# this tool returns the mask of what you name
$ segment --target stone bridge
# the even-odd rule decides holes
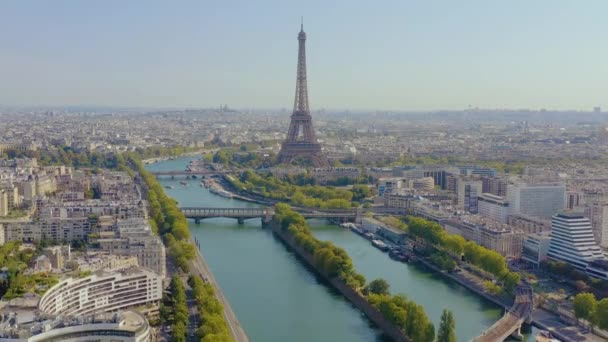
[[[523,337],[520,330],[523,323],[531,324],[531,315],[533,308],[533,289],[528,285],[520,285],[516,290],[516,296],[514,304],[510,309],[503,317],[488,328],[480,335],[473,340],[473,342],[492,342],[503,341],[510,336],[521,340]]]
[[[200,223],[202,219],[219,217],[234,218],[240,223],[247,219],[256,218],[260,218],[267,223],[275,213],[273,207],[247,208],[223,208],[201,207],[182,207],[180,209],[188,219],[194,219],[196,223]],[[361,211],[357,209],[321,209],[299,208],[293,208],[306,218],[333,218],[343,220],[355,220],[361,216]]]

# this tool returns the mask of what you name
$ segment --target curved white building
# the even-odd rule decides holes
[[[47,291],[39,303],[39,309],[46,314],[78,316],[101,312],[110,312],[122,309],[160,302],[162,298],[162,277],[156,273],[146,269],[138,268],[131,268],[111,273],[99,273],[83,278],[78,279],[70,278],[59,283]]]
[[[16,321],[9,315],[4,315],[0,323],[0,342],[82,342],[87,341],[110,342],[145,342],[152,341],[152,333],[149,325],[144,316],[134,311],[124,311],[117,313],[104,313],[81,317],[59,317],[51,319],[38,318],[34,321],[24,324],[11,324]]]

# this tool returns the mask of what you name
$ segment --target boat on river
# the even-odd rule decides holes
[[[225,190],[212,187],[210,189],[209,187],[209,192],[213,193],[214,194],[219,195],[226,198],[233,198],[233,195],[229,192]]]
[[[363,230],[353,225],[354,226],[350,227],[351,231],[352,231],[359,235],[363,235],[364,234]]]
[[[180,181],[180,184],[184,186],[187,186],[188,184],[188,182],[184,181]]]
[[[405,253],[402,251],[398,249],[393,249],[389,251],[389,257],[394,260],[396,260],[402,262],[409,262],[410,260],[409,256]]]
[[[373,239],[371,243],[372,243],[373,246],[384,252],[389,250],[389,247],[384,241],[376,239]]]
[[[165,188],[168,189],[172,189],[175,188],[171,185],[166,185]]]

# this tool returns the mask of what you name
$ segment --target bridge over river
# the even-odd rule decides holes
[[[202,170],[200,171],[155,171],[149,172],[153,175],[157,177],[164,176],[168,176],[173,178],[177,176],[186,176],[186,178],[207,177],[217,177],[227,172],[220,172],[208,170]]]
[[[180,209],[188,219],[194,219],[196,223],[200,223],[202,219],[219,217],[234,218],[240,223],[247,219],[260,218],[267,223],[274,214],[274,208],[270,207],[250,208],[224,208],[202,207],[182,207]],[[362,211],[358,209],[315,209],[293,208],[306,218],[331,218],[343,220],[356,220],[361,216]]]
[[[533,291],[531,287],[527,285],[520,285],[516,290],[516,296],[514,304],[510,309],[501,319],[497,321],[480,335],[473,340],[473,342],[492,342],[503,341],[510,336],[520,339],[523,339],[520,330],[523,323],[531,323],[531,315],[533,308]]]

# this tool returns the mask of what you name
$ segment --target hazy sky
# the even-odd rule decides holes
[[[608,0],[521,0],[501,1],[473,0],[319,1],[315,0],[239,1],[123,1],[0,0],[0,105],[42,105],[85,104],[131,106],[190,107],[215,106],[226,103],[233,107],[292,107],[300,16],[304,16],[304,26],[308,36],[307,49],[310,100],[312,108],[393,109],[413,110],[462,109],[469,105],[487,108],[512,108],[589,109],[597,104],[608,108]]]

